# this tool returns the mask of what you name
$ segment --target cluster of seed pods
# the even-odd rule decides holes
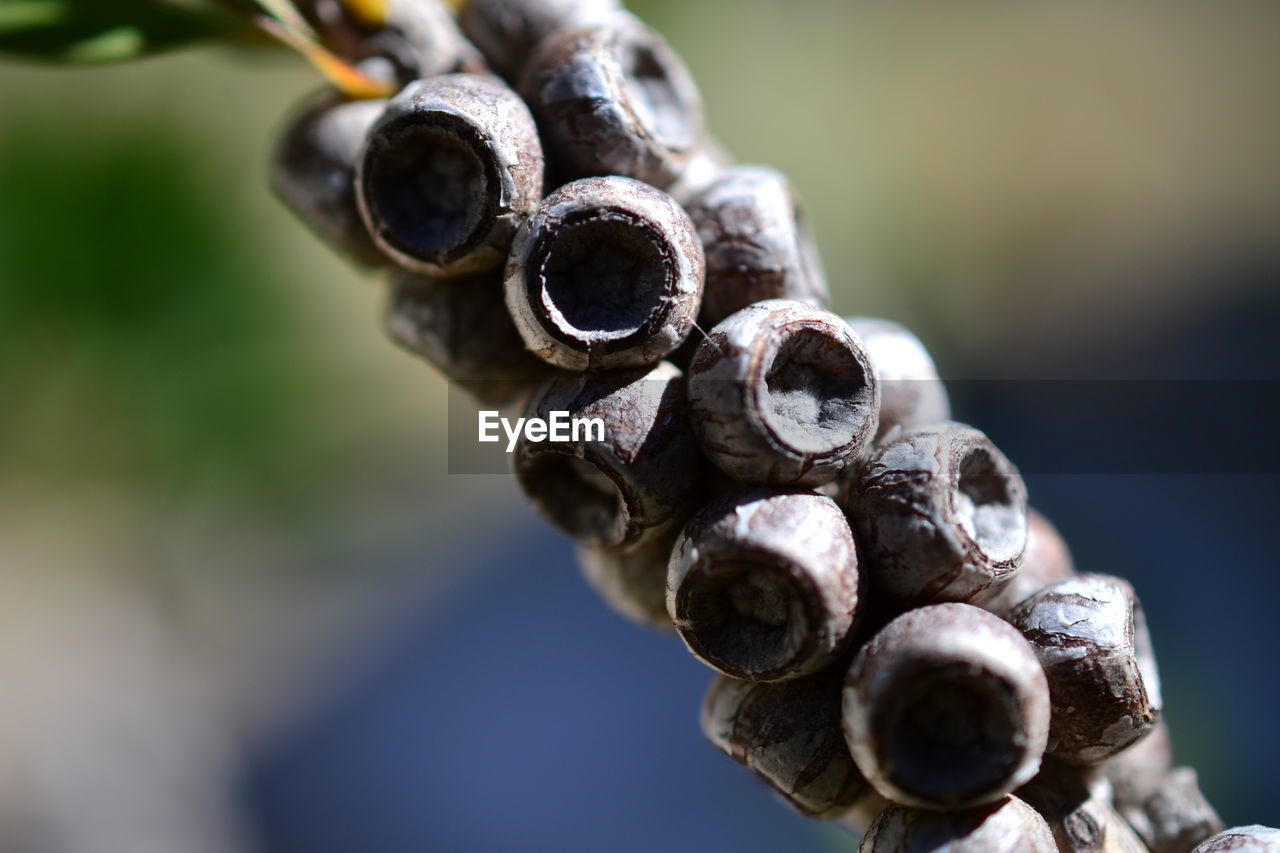
[[[512,456],[514,476],[539,512],[574,539],[585,578],[623,616],[679,635],[692,653],[718,672],[701,711],[705,735],[805,815],[844,822],[863,835],[861,851],[1280,851],[1275,829],[1224,829],[1187,768],[1174,769],[1148,630],[1132,587],[1120,578],[1078,571],[1053,524],[1030,508],[1018,470],[980,430],[951,421],[946,391],[921,341],[892,321],[832,314],[821,262],[793,187],[774,169],[735,165],[703,128],[700,100],[690,75],[662,38],[611,0],[468,0],[455,18],[438,0],[391,0],[377,25],[350,15],[341,0],[313,0],[305,10],[336,52],[396,80],[400,92],[386,101],[351,101],[331,91],[310,99],[282,136],[271,170],[278,195],[315,231],[358,263],[387,269],[387,330],[394,340],[497,405],[604,420],[603,440],[520,441]]]

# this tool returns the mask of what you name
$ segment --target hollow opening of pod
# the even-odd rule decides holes
[[[981,671],[965,663],[900,673],[889,693],[876,707],[872,723],[880,763],[894,786],[931,804],[945,807],[963,804],[1006,791],[1025,756],[1024,724],[1015,687],[993,673]]]
[[[697,141],[699,108],[691,83],[672,55],[653,41],[653,37],[636,33],[623,38],[619,46],[619,63],[621,67],[624,95],[637,121],[650,135],[667,148],[682,151],[692,148]]]
[[[956,486],[951,495],[955,521],[989,559],[995,562],[1011,561],[1022,553],[1026,543],[1027,527],[1025,507],[1015,499],[1015,488],[1006,465],[1000,462],[991,448],[982,444],[966,447],[956,465]]]
[[[414,113],[380,129],[372,139],[365,156],[362,190],[376,230],[387,242],[408,256],[443,265],[465,255],[483,241],[494,220],[499,189],[495,162],[475,129],[459,117],[441,113]]]
[[[530,261],[535,274],[532,278],[540,293],[544,316],[554,323],[551,333],[572,338],[577,344],[618,342],[655,331],[671,308],[677,275],[674,250],[660,229],[633,211],[603,207],[568,216],[536,246]]]
[[[689,571],[677,592],[675,618],[685,637],[699,654],[729,674],[766,680],[788,674],[811,650],[817,625],[812,609],[819,594],[786,563],[766,553],[706,558]]]
[[[837,453],[858,446],[867,435],[874,412],[871,378],[863,362],[846,338],[818,328],[800,326],[787,331],[764,371],[764,410],[768,424],[784,445],[811,455]]]
[[[626,539],[628,516],[625,500],[615,481],[602,469],[588,460],[555,451],[546,451],[527,456],[516,469],[520,482],[533,504],[555,525],[574,537],[597,546],[610,547],[623,544]]]

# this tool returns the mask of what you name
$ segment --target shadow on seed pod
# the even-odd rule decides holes
[[[467,0],[460,12],[459,23],[464,34],[483,54],[492,69],[512,83],[516,83],[528,60],[544,40],[564,32],[581,29],[602,23],[622,8],[617,0]]]
[[[1190,768],[1182,767],[1170,771],[1159,786],[1145,800],[1140,807],[1127,809],[1122,813],[1152,853],[1185,853],[1210,837],[1224,829],[1223,823],[1200,789],[1196,772]]]
[[[329,89],[307,99],[281,133],[270,162],[270,183],[277,197],[306,225],[326,243],[363,265],[371,267],[386,266],[390,261],[376,246],[359,213],[355,188],[355,172],[368,130],[386,104],[379,100],[351,101]]]
[[[392,99],[371,130],[356,178],[361,215],[378,246],[402,266],[419,273],[450,277],[487,271],[502,266],[517,227],[533,212],[541,193],[543,165],[541,148],[531,115],[516,94],[494,77],[452,74],[412,83]]]
[[[700,458],[688,419],[683,374],[671,364],[662,363],[654,367],[590,374],[555,376],[533,395],[525,416],[549,421],[555,411],[570,420],[601,421],[602,436],[588,424],[569,440],[531,441],[526,429],[513,452],[514,475],[538,512],[580,544],[617,550],[631,549],[660,540],[685,521],[699,493]]]
[[[736,166],[726,169],[685,206],[702,240],[707,276],[699,322],[707,328],[751,304],[768,299],[791,299],[825,309],[830,299],[817,248],[792,186],[779,171],[759,166]]]
[[[652,364],[674,350],[688,334],[696,318],[703,287],[703,258],[696,232],[684,211],[667,194],[627,177],[588,178],[565,185],[546,198],[515,238],[506,272],[506,303],[529,349],[549,363],[570,370],[601,370]]]
[[[1027,514],[1027,542],[1021,563],[1017,571],[1000,583],[994,583],[974,600],[977,605],[1004,618],[1020,603],[1048,586],[1071,576],[1074,572],[1074,562],[1068,546],[1057,530],[1047,518],[1037,511],[1029,508]]]
[[[384,316],[384,326],[389,336],[398,346],[427,360],[451,380],[458,381],[482,401],[502,406],[521,403],[551,374],[548,366],[527,351],[505,308],[500,277],[495,271],[463,279],[436,279],[397,269],[392,276]]]
[[[556,182],[591,176],[624,175],[663,188],[674,181],[700,146],[704,128],[700,100],[688,70],[660,36],[629,13],[619,12],[600,25],[565,33],[546,41],[529,63],[519,87],[537,118]]]
[[[1162,718],[1150,733],[1106,761],[1101,767],[1112,788],[1116,808],[1122,812],[1138,809],[1158,790],[1173,766],[1173,745],[1166,722]]]
[[[1093,574],[1080,574],[1052,585],[1023,602],[1009,616],[1010,622],[1028,638],[1048,676],[1053,713],[1048,753],[1074,764],[1096,764],[1109,758],[1150,732],[1159,720],[1161,702],[1159,684],[1151,642],[1142,610],[1129,583],[1118,578]]]
[[[682,168],[678,177],[665,189],[681,206],[686,206],[692,198],[706,189],[732,165],[733,157],[720,141],[709,135],[704,135],[703,141]]]
[[[696,657],[727,675],[753,681],[773,681],[801,677],[829,665],[848,647],[859,597],[859,557],[849,525],[833,500],[816,494],[755,489],[726,496],[699,510],[682,529],[672,556],[668,578],[668,610],[679,634]]]
[[[950,420],[950,406],[946,388],[939,378],[934,362],[919,338],[902,325],[885,319],[853,316],[844,318],[864,342],[881,387],[881,401],[877,441],[896,428],[906,431]]]
[[[579,565],[587,582],[614,611],[639,625],[667,632],[674,630],[666,605],[666,582],[668,567],[677,531],[673,529],[666,535],[632,550],[620,552],[579,545],[575,550]]]
[[[861,340],[839,317],[822,309],[790,300],[767,300],[740,310],[713,328],[698,347],[689,371],[690,405],[702,450],[716,466],[744,484],[814,487],[833,480],[854,461],[875,434],[880,390]]]
[[[1230,828],[1214,836],[1196,847],[1193,853],[1256,853],[1280,853],[1280,829],[1256,825]]]
[[[1025,548],[1027,533],[1026,489],[1016,468],[982,432],[965,425],[951,422],[918,429],[901,435],[875,450],[862,466],[860,480],[851,491],[848,508],[867,553],[873,585],[900,602],[972,601],[991,585],[1004,582],[1018,569]]]
[[[1099,796],[1093,770],[1069,765],[1047,758],[1036,777],[1015,794],[1034,808],[1047,822],[1053,834],[1060,853],[1145,853],[1146,849],[1132,830],[1106,800]]]
[[[998,617],[966,604],[940,604],[912,610],[893,620],[859,651],[846,677],[843,704],[844,733],[858,767],[880,794],[894,802],[920,808],[950,809],[967,808],[996,802],[1035,776],[1047,741],[1050,715],[1047,683],[1032,649],[1018,632]]]
[[[1053,837],[1043,818],[1024,802],[1011,796],[991,806],[963,811],[939,812],[895,806],[884,811],[869,828],[859,848],[859,853],[1008,853],[1058,853]]]
[[[702,732],[723,752],[751,770],[793,808],[806,816],[825,820],[842,817],[873,792],[851,758],[840,729],[841,676],[838,669],[797,680],[771,683],[747,682],[721,675],[714,680],[705,698],[701,716]]]

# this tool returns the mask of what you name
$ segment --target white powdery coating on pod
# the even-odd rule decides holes
[[[413,82],[392,99],[371,130],[356,178],[361,215],[379,247],[404,268],[428,275],[451,276],[471,274],[501,267],[517,228],[534,210],[542,192],[543,156],[532,114],[516,94],[495,77],[466,74],[451,74]]]
[[[995,802],[1035,777],[1047,741],[1050,713],[1046,680],[1032,649],[1017,631],[994,615],[965,604],[940,604],[912,610],[893,620],[859,651],[846,677],[843,710],[845,735],[857,765],[878,792],[894,802],[915,807],[942,809],[968,808]]]
[[[863,340],[881,385],[881,404],[877,439],[882,438],[894,428],[910,429],[951,420],[951,412],[948,395],[929,353],[918,337],[901,324],[881,318],[853,316],[844,318]]]
[[[695,321],[703,288],[704,270],[701,246],[692,222],[676,202],[664,193],[638,181],[614,176],[584,179],[564,185],[545,199],[515,237],[505,275],[506,304],[529,349],[547,362],[569,370],[598,370],[653,364],[674,350],[687,336]]]
[[[1062,760],[1079,764],[1096,764],[1123,750],[1156,727],[1161,711],[1160,688],[1153,650],[1143,614],[1131,586],[1122,579],[1097,574],[1080,574],[1052,585],[1016,607],[1008,618],[1030,641],[1049,679],[1054,715],[1048,752]]]
[[[884,811],[870,827],[858,849],[860,853],[1059,853],[1053,837],[1043,818],[1024,802],[1012,796],[991,807],[964,811],[938,812],[913,809],[897,806]]]
[[[834,500],[815,494],[753,490],[724,497],[699,511],[682,530],[671,559],[667,588],[667,608],[682,638],[696,657],[727,675],[748,680],[771,681],[789,679],[815,672],[831,662],[849,644],[858,598],[858,557],[852,532]]]
[[[772,299],[749,305],[715,326],[698,347],[689,371],[689,396],[696,430],[703,450],[716,466],[740,482],[765,485],[814,487],[832,481],[856,459],[875,434],[880,398],[879,386],[862,341],[837,315],[794,300]]]

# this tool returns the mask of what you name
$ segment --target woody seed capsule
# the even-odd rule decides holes
[[[542,192],[542,151],[531,115],[516,94],[495,78],[454,73],[412,83],[392,100],[371,130],[357,176],[360,211],[376,243],[399,264],[415,272],[448,277],[482,272],[501,266],[518,225],[532,213]]]
[[[402,84],[455,72],[484,73],[484,62],[478,51],[463,35],[450,12],[440,0],[386,0],[386,23],[365,38],[362,55],[383,57],[392,63],[397,77]]]
[[[924,808],[959,809],[994,803],[1032,778],[1038,769],[1048,735],[1049,703],[1046,679],[1029,644],[1009,624],[978,608],[962,604],[940,604],[912,610],[893,620],[859,651],[846,677],[843,705],[844,733],[857,765],[878,792],[896,803]]]
[[[575,549],[579,565],[587,582],[614,611],[640,625],[669,632],[674,629],[666,607],[666,578],[676,532],[672,530],[670,534],[634,549],[622,552],[580,545]]]
[[[864,464],[849,500],[849,514],[856,522],[871,568],[873,584],[900,602],[971,601],[993,584],[1002,583],[1017,570],[1023,555],[1027,534],[1025,486],[1015,467],[982,432],[966,425],[950,422],[909,431],[881,446]]]
[[[1154,656],[1143,613],[1130,585],[1119,578],[1083,573],[1054,584],[1018,605],[1008,618],[1028,638],[1044,668],[1049,681],[1053,713],[1048,753],[1073,764],[1096,764],[1123,750],[1153,729],[1159,719],[1161,702]]]
[[[548,366],[528,352],[504,308],[501,278],[495,271],[459,279],[433,279],[399,269],[393,274],[383,321],[389,337],[401,347],[426,359],[452,380],[460,381],[481,400],[503,405],[517,401],[535,389],[550,373]]]
[[[389,261],[374,243],[359,213],[356,198],[354,176],[367,131],[386,104],[381,100],[348,101],[336,92],[325,91],[309,99],[283,132],[272,156],[270,168],[271,185],[276,194],[295,215],[324,241],[360,263],[372,267],[385,266]]]
[[[1093,770],[1064,764],[1052,759],[1046,759],[1036,777],[1016,794],[1043,816],[1052,831],[1060,853],[1146,853],[1146,848],[1120,815],[1097,793]]]
[[[698,347],[689,370],[690,404],[702,449],[717,467],[743,483],[813,487],[831,481],[850,465],[875,434],[880,389],[861,341],[841,319],[822,309],[790,300],[767,300],[744,308],[717,325]]]
[[[714,325],[742,308],[764,299],[787,298],[825,308],[830,301],[818,251],[797,197],[785,177],[773,169],[755,166],[729,167],[685,206],[702,240],[706,262],[706,282],[700,319],[704,327]]]
[[[868,317],[846,317],[846,321],[863,340],[881,385],[881,403],[877,441],[896,428],[906,430],[950,420],[950,407],[947,392],[937,373],[933,360],[920,340],[904,326],[888,320]]]
[[[1212,837],[1196,847],[1193,853],[1256,853],[1280,853],[1280,829],[1256,825],[1231,828]]]
[[[459,22],[463,32],[475,46],[479,48],[494,71],[513,83],[517,82],[527,60],[544,40],[563,32],[600,24],[621,8],[617,0],[468,0],[461,10]]]
[[[1124,810],[1125,816],[1152,853],[1184,853],[1225,828],[1217,813],[1202,793],[1194,770],[1183,767],[1171,771],[1160,786],[1144,801],[1140,808]]]
[[[506,271],[506,303],[528,348],[547,362],[569,370],[601,370],[652,364],[674,350],[690,331],[696,317],[703,286],[703,257],[695,230],[684,212],[667,194],[627,177],[588,178],[565,185],[546,198],[516,236]]]
[[[679,535],[668,575],[667,607],[678,632],[695,656],[727,675],[747,680],[770,681],[796,678],[825,667],[848,646],[858,599],[858,558],[850,527],[834,501],[816,494],[749,490],[717,499],[694,515]]]
[[[841,678],[837,669],[801,679],[774,683],[747,682],[723,676],[717,676],[705,698],[701,718],[702,732],[722,751],[754,772],[791,806],[804,815],[821,819],[832,819],[847,814],[871,789],[853,762],[840,730]]]
[[[697,492],[700,459],[687,415],[683,375],[673,365],[663,363],[653,367],[587,375],[557,375],[536,392],[525,415],[549,420],[551,412],[567,412],[570,418],[600,418],[604,423],[604,440],[588,440],[585,430],[576,440],[534,442],[524,432],[514,449],[513,466],[518,482],[535,507],[549,521],[584,545],[620,550],[634,548],[659,540],[685,521]]]
[[[991,806],[961,811],[938,812],[894,806],[882,813],[871,826],[858,849],[860,853],[1058,853],[1053,837],[1043,818],[1018,798],[1010,796]]]
[[[1071,576],[1074,572],[1073,558],[1066,543],[1057,530],[1047,518],[1034,509],[1028,509],[1028,528],[1026,548],[1019,569],[1001,584],[993,584],[973,602],[1003,618],[1018,604],[1050,585]]]
[[[678,177],[665,190],[682,205],[687,205],[691,199],[711,185],[733,161],[727,149],[715,138],[708,135],[703,138],[702,143],[684,165]]]
[[[658,34],[627,13],[617,13],[601,25],[562,34],[546,41],[529,63],[519,88],[536,115],[557,181],[601,175],[623,175],[663,188],[672,182],[699,146],[703,130],[701,106],[697,91],[685,66]]]
[[[1163,717],[1150,733],[1105,762],[1101,768],[1113,789],[1115,806],[1122,812],[1138,809],[1158,790],[1172,769],[1173,746],[1167,725]]]

